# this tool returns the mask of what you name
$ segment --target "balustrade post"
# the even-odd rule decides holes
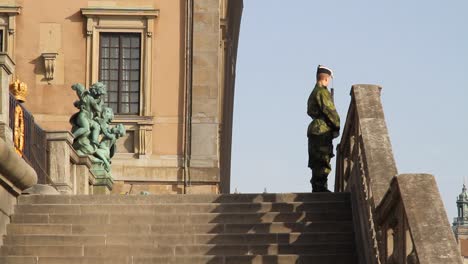
[[[11,129],[9,125],[10,114],[9,113],[9,85],[11,81],[11,78],[15,68],[15,64],[14,63],[7,53],[0,52],[0,57],[0,111],[0,138],[4,139],[7,144],[13,145],[13,134]]]
[[[46,136],[47,140],[48,169],[48,173],[50,178],[59,192],[63,194],[73,194],[73,176],[71,172],[71,167],[70,159],[73,137],[71,133],[67,131],[49,131]]]

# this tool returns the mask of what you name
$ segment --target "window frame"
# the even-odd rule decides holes
[[[86,8],[81,8],[81,12],[85,19],[86,33],[86,66],[85,83],[89,86],[93,83],[97,82],[99,77],[99,72],[100,32],[106,32],[129,33],[137,33],[141,34],[140,45],[140,107],[139,115],[115,115],[113,122],[118,123],[123,123],[128,132],[133,131],[134,135],[133,150],[128,153],[116,153],[116,159],[125,159],[134,158],[138,159],[151,157],[152,151],[152,132],[154,123],[151,104],[153,79],[153,35],[155,19],[159,16],[159,10],[152,8],[117,8],[90,7]]]
[[[151,116],[152,110],[151,102],[153,58],[153,42],[154,20],[159,14],[159,10],[148,8],[82,8],[81,11],[86,18],[86,27],[87,41],[86,56],[87,60],[86,65],[86,83],[88,86],[99,80],[100,36],[100,32],[121,33],[137,33],[141,34],[140,45],[140,103],[138,116]],[[119,119],[120,114],[117,114],[115,120]]]

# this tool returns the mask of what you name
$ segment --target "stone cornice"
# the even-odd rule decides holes
[[[107,16],[130,16],[151,17],[159,17],[159,10],[151,8],[114,8],[92,7],[88,7],[86,8],[81,8],[82,15],[86,17]]]
[[[12,15],[16,15],[21,13],[21,7],[19,6],[1,6],[0,4],[0,13],[6,13]]]

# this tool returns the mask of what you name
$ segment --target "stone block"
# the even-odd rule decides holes
[[[217,70],[216,68],[212,69],[210,68],[198,67],[194,67],[193,74],[193,84],[194,86],[201,85],[205,85],[209,87],[211,90],[211,87],[218,87],[218,78],[216,74]],[[192,99],[196,99],[196,96],[195,98]]]
[[[203,12],[215,12],[219,10],[219,0],[195,0],[194,3],[194,13]]]
[[[8,224],[7,227],[7,234],[24,235],[58,235],[71,234],[72,226],[68,224],[59,225],[57,224],[53,225],[37,224]]]
[[[194,14],[193,21],[194,19],[193,27],[194,33],[195,31],[197,35],[197,32],[204,33],[206,32],[217,33],[219,32],[219,14],[216,12],[195,12]]]
[[[0,263],[5,264],[38,264],[38,258],[36,257],[16,256],[12,256],[4,257],[0,256]]]
[[[199,52],[199,51],[206,52],[216,52],[218,51],[219,43],[219,35],[215,33],[216,34],[210,33],[197,33],[199,34],[194,34],[193,41],[193,46],[194,52],[195,54]],[[217,73],[214,75],[217,76]]]
[[[59,257],[64,256],[83,256],[83,246],[14,246],[4,245],[0,250],[4,256],[5,255],[28,256],[39,256],[37,257],[46,256],[55,256]]]
[[[6,215],[2,213],[0,213],[0,237],[1,237],[7,233],[6,227],[10,222],[10,218]],[[2,245],[3,241],[4,240],[0,239],[0,246]]]
[[[52,235],[24,235],[18,236],[12,235],[14,236],[7,236],[5,239],[5,244],[10,245],[22,245],[24,246],[29,245],[56,246],[79,245],[106,245],[106,237],[102,235],[100,236],[96,235],[78,236]]]
[[[110,234],[108,233],[115,234],[137,234],[141,235],[150,233],[151,227],[150,225],[135,225],[131,226],[125,225],[116,225],[109,224],[105,225],[72,225],[72,234],[77,235],[97,235]]]
[[[2,187],[0,185],[0,213],[2,213],[9,216],[10,215],[13,213],[13,208],[16,203],[16,197],[8,191]]]
[[[208,69],[213,70],[211,71],[217,70],[218,64],[218,53],[215,51],[209,51],[203,52],[201,51],[194,54],[193,59],[193,65],[198,69]]]
[[[217,148],[217,141],[216,141],[218,134],[218,124],[192,124],[192,155],[195,159],[197,156],[210,157],[216,157],[217,155],[216,146]]]
[[[148,256],[174,256],[174,246],[166,246],[158,245],[157,247],[149,246],[137,246],[115,245],[108,245],[106,246],[94,246],[90,247],[86,246],[84,248],[84,256],[101,257],[116,257],[137,256],[141,257]]]
[[[65,264],[63,263],[70,264],[132,264],[132,257],[123,257],[119,258],[117,257],[38,257],[38,264]]]

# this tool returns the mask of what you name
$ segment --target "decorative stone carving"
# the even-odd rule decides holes
[[[42,53],[42,56],[44,60],[45,66],[45,78],[49,81],[54,79],[55,66],[56,58],[58,54],[59,53]]]
[[[106,94],[106,86],[102,83],[96,82],[88,90],[81,84],[73,84],[72,88],[80,99],[74,102],[74,106],[80,110],[69,119],[72,126],[72,133],[74,137],[73,147],[79,155],[88,155],[93,162],[93,169],[96,175],[98,184],[107,185],[110,189],[113,182],[111,174],[111,159],[114,155],[116,146],[115,144],[117,139],[125,135],[125,129],[123,125],[119,124],[112,127],[111,122],[114,117],[112,109],[104,106],[104,97]]]

